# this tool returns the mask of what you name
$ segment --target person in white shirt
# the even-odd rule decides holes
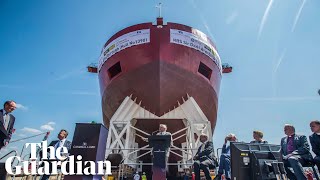
[[[159,132],[155,135],[170,135],[171,137],[171,146],[173,145],[172,134],[169,132],[167,132],[167,125],[165,124],[160,124],[159,127]],[[169,148],[167,149],[166,150],[166,162],[168,162],[168,158],[170,153],[170,148]]]
[[[169,132],[167,132],[167,125],[163,124],[160,124],[159,127],[159,132],[155,135],[171,135],[171,133]]]

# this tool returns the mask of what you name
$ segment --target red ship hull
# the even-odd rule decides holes
[[[169,23],[160,28],[150,23],[145,23],[132,26],[122,30],[117,33],[106,43],[105,47],[119,37],[131,32],[144,29],[150,29],[150,37],[149,42],[129,47],[118,52],[109,57],[99,68],[99,77],[100,89],[102,97],[102,106],[104,123],[108,128],[111,118],[126,96],[130,96],[132,93],[133,98],[137,98],[137,102],[142,101],[141,106],[153,113],[159,117],[178,106],[178,101],[182,102],[182,97],[190,96],[194,98],[200,108],[211,123],[212,130],[214,130],[216,124],[218,105],[218,98],[221,76],[221,69],[218,64],[202,52],[193,48],[170,42],[171,29],[179,30],[191,33],[196,31],[190,27],[181,24]],[[182,128],[169,123],[168,126],[168,131],[174,132]],[[207,69],[210,74],[204,76],[199,69],[201,65]],[[159,128],[157,123],[154,127],[146,127],[146,132]],[[210,44],[214,47],[212,42],[208,40]]]

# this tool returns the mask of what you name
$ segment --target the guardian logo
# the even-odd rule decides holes
[[[13,156],[7,159],[5,163],[5,169],[9,174],[13,175],[22,174],[22,170],[25,175],[54,175],[58,174],[57,170],[59,165],[61,168],[61,173],[65,175],[100,175],[111,174],[111,165],[110,161],[96,161],[98,162],[90,161],[86,161],[82,162],[82,156],[78,155],[75,160],[74,155],[66,156],[61,155],[67,155],[68,151],[66,147],[59,147],[55,150],[53,146],[47,146],[47,141],[42,141],[42,143],[26,143],[26,149],[30,144],[31,152],[31,156],[30,161],[21,161],[21,158],[17,156]],[[42,149],[42,160],[37,162],[36,157],[37,146]],[[16,167],[14,172],[12,168],[11,164],[16,158],[20,164],[21,163],[23,164]],[[74,167],[76,165],[76,173]],[[42,163],[41,167],[38,166]],[[48,154],[48,149],[50,150]]]

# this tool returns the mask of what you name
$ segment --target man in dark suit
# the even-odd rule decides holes
[[[232,133],[231,133],[225,137],[225,141],[222,148],[222,153],[220,157],[220,159],[218,173],[214,180],[221,180],[221,177],[224,173],[226,179],[229,180],[231,179],[231,162],[230,149],[230,145],[231,144],[227,145],[228,141],[231,142],[236,142],[237,140],[236,135]]]
[[[283,158],[284,165],[287,173],[288,178],[291,180],[307,180],[307,178],[305,174],[304,173],[302,165],[303,164],[307,161],[310,161],[312,158],[312,154],[311,156],[309,145],[307,141],[307,137],[304,135],[299,135],[295,134],[295,129],[293,125],[286,124],[284,127],[284,133],[287,135],[281,139],[281,151]],[[288,168],[292,166],[294,173]]]
[[[155,135],[171,135],[171,133],[169,132],[167,132],[167,125],[165,124],[160,124],[159,127],[159,132]]]
[[[171,137],[171,146],[173,145],[172,134],[169,132],[167,132],[167,125],[165,124],[160,124],[159,126],[159,130],[158,130],[153,133],[158,132],[156,135],[170,135]],[[166,162],[167,162],[170,152],[170,148],[166,149]],[[148,138],[142,138],[142,140],[148,142]]]
[[[0,128],[0,149],[8,144],[11,138],[13,131],[14,124],[15,120],[15,117],[11,114],[16,108],[16,104],[14,101],[10,100],[4,103],[4,105],[3,109],[0,110],[0,123],[1,121]]]
[[[169,132],[167,132],[167,125],[165,124],[159,124],[159,128],[158,132],[159,131],[156,135],[161,135],[159,136],[166,135],[170,135],[171,137],[171,142],[170,146],[174,145],[173,144],[172,134]],[[171,147],[165,149],[165,158],[166,170],[168,174],[169,172],[169,167],[168,165],[170,153],[170,148]]]
[[[316,164],[319,170],[320,170],[320,121],[316,120],[314,120],[310,122],[310,127],[313,134],[309,136],[310,143],[312,147],[312,151],[314,152],[316,156],[314,157],[314,161]]]
[[[68,134],[67,130],[63,129],[61,130],[60,131],[58,135],[58,140],[52,141],[49,145],[49,146],[53,146],[55,150],[59,147],[66,147],[69,152],[71,148],[71,145],[72,143],[66,139],[68,135]],[[49,179],[50,175],[43,175],[41,179],[41,180],[45,180]],[[50,165],[50,173],[51,171],[51,163],[49,163]],[[55,161],[59,161],[60,160],[56,158]],[[63,155],[61,156],[66,156],[64,155]],[[41,152],[40,155],[42,154]],[[49,151],[49,148],[48,149]]]
[[[208,141],[208,136],[205,134],[201,134],[200,137],[200,142],[202,143],[193,159],[195,160],[194,163],[194,171],[196,179],[196,180],[200,180],[200,170],[201,168],[204,172],[207,180],[211,180],[212,179],[210,176],[210,166],[214,168],[218,165],[217,164],[216,158],[214,155],[214,149],[212,141]]]
[[[167,132],[167,125],[165,124],[160,124],[159,127],[159,132],[155,135],[170,135],[171,137],[171,145],[173,145],[172,134],[169,132]],[[170,148],[169,148],[167,149],[166,150],[166,162],[168,162],[168,160],[170,153]]]

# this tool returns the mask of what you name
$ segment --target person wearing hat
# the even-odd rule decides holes
[[[216,167],[217,165],[216,157],[214,155],[214,150],[213,143],[212,141],[208,141],[208,136],[205,134],[201,134],[200,137],[200,142],[202,143],[199,148],[196,154],[193,159],[194,159],[194,168],[195,178],[196,180],[200,180],[200,170],[202,169],[204,173],[207,180],[211,180],[209,167]]]
[[[230,158],[231,160],[230,151],[230,145],[227,145],[228,142],[233,142],[237,141],[236,135],[232,133],[230,133],[225,137],[225,141],[222,148],[222,153],[220,157],[220,159],[218,173],[214,180],[220,180],[222,175],[225,174],[225,179],[230,180],[231,180],[231,163]]]

